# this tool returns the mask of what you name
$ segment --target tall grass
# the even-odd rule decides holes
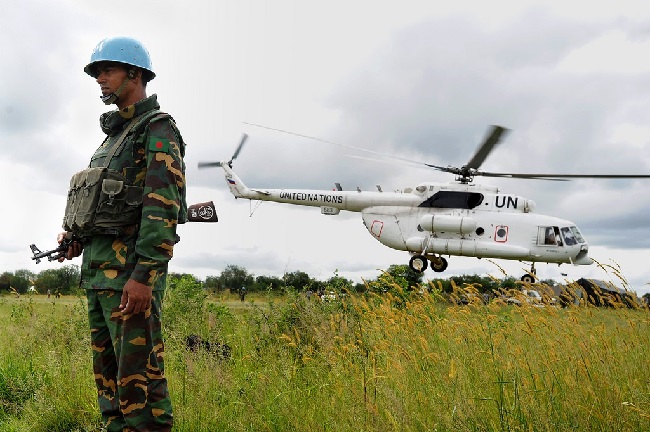
[[[0,318],[3,323],[0,334],[0,431],[6,432],[15,431],[61,432],[93,430],[99,430],[99,416],[95,407],[95,394],[90,355],[86,309],[83,303],[76,299],[54,302],[37,301],[33,298],[9,299],[3,296],[0,300]]]
[[[382,295],[351,296],[325,303],[292,292],[282,297],[254,297],[244,304],[231,298],[207,298],[199,286],[187,278],[166,295],[163,318],[166,331],[166,363],[177,431],[487,431],[650,430],[650,380],[648,376],[650,333],[648,310],[509,306],[501,303],[450,306],[433,286],[431,293],[405,293],[397,287]],[[0,332],[0,431],[94,431],[99,430],[83,301],[56,302],[1,298],[0,315],[5,325]],[[185,337],[191,334],[232,347],[229,360],[208,351],[191,351],[185,348]]]

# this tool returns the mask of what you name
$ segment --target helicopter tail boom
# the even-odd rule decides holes
[[[227,163],[222,163],[221,166],[225,172],[225,179],[228,186],[232,194],[237,198],[251,198],[251,191],[243,182],[234,172]]]

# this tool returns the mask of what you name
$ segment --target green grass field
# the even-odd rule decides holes
[[[175,431],[650,431],[650,320],[648,310],[506,306],[498,303],[475,306],[451,306],[434,294],[349,296],[340,301],[325,303],[290,293],[282,297],[249,296],[243,304],[234,295],[209,298],[189,281],[166,293],[164,316],[167,373],[174,405]],[[0,296],[0,431],[101,431],[92,376],[85,299],[70,297],[52,299],[37,296]],[[185,337],[191,334],[232,347],[232,356],[228,360],[209,352],[189,352],[185,347]]]

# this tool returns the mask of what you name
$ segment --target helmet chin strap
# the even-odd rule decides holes
[[[134,78],[135,74],[135,69],[130,69],[126,77],[120,86],[116,91],[104,96],[103,94],[100,98],[104,104],[109,105],[115,103],[127,85],[129,80]]]

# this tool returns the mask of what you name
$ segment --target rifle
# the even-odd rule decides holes
[[[52,250],[46,251],[41,251],[35,244],[31,244],[30,248],[33,254],[32,260],[36,260],[36,264],[40,263],[42,258],[46,258],[50,261],[54,261],[65,256],[67,252],[69,247],[75,242],[82,243],[81,239],[69,233],[68,233],[58,247]]]
[[[30,245],[33,255],[32,260],[36,260],[36,264],[40,263],[42,258],[46,258],[50,261],[54,261],[65,256],[69,248],[73,242],[83,243],[80,238],[69,233],[67,234],[59,246],[52,250],[46,251],[42,251],[34,244]],[[213,202],[209,200],[209,202],[195,204],[188,207],[188,222],[217,222],[218,220],[216,209]]]

